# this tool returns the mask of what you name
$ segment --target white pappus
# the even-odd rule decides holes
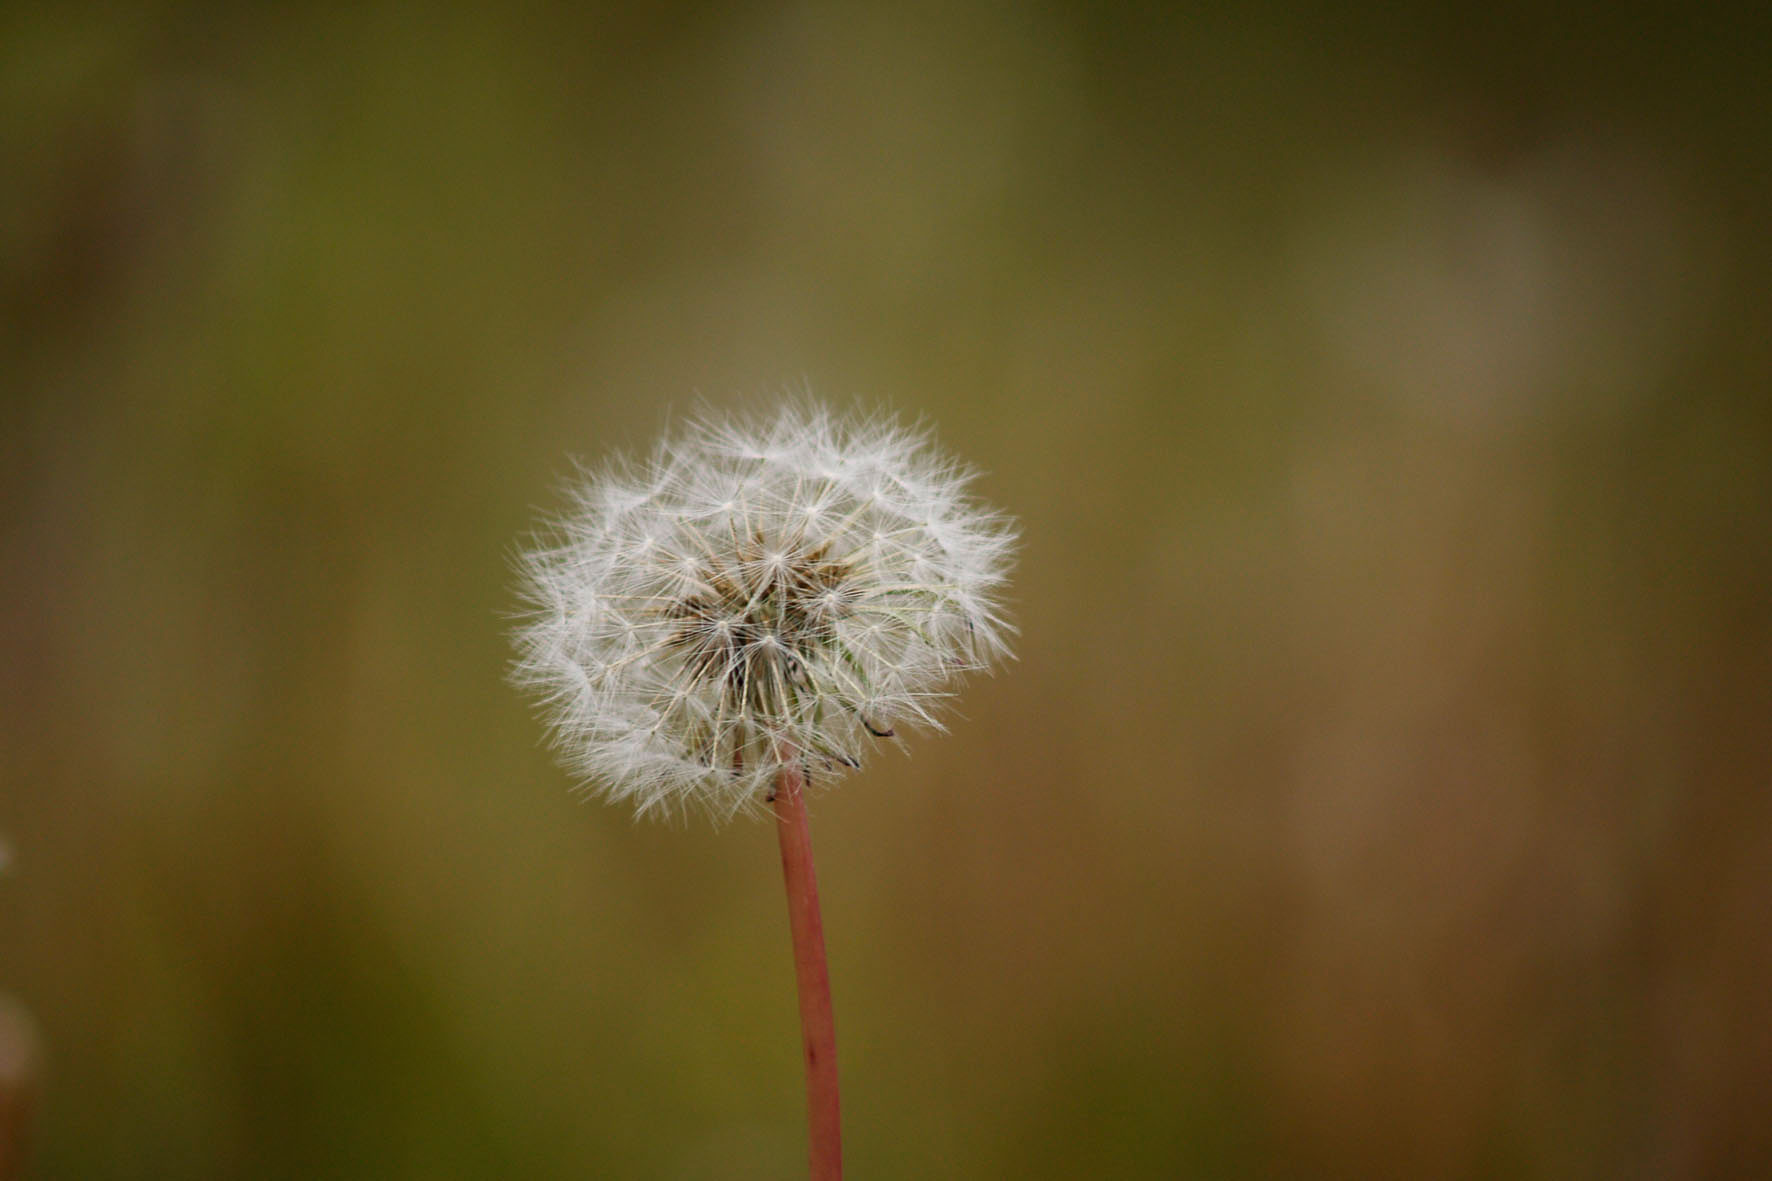
[[[761,804],[789,761],[819,780],[858,766],[869,744],[905,724],[939,726],[936,715],[956,676],[1005,656],[1012,629],[999,603],[1016,538],[1010,521],[967,495],[971,471],[935,450],[927,435],[880,417],[845,420],[811,404],[791,404],[764,418],[701,414],[642,463],[616,463],[581,480],[570,508],[521,560],[528,612],[515,636],[520,655],[512,679],[539,695],[562,760],[610,800],[630,802],[642,813],[700,808],[722,818]]]

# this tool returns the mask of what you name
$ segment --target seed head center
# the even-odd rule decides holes
[[[674,626],[667,642],[680,656],[691,684],[715,684],[733,713],[786,719],[804,694],[815,690],[804,669],[818,665],[836,642],[836,627],[848,607],[850,568],[828,556],[829,543],[782,545],[754,536],[729,554],[709,555],[698,562],[688,590],[666,604],[665,613]]]

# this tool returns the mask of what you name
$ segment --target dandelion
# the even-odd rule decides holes
[[[924,438],[883,419],[845,425],[819,410],[793,406],[762,422],[704,419],[660,446],[647,464],[614,469],[584,482],[553,541],[524,560],[533,613],[519,634],[518,681],[540,692],[563,759],[608,798],[633,803],[641,813],[702,809],[722,817],[759,806],[786,767],[798,768],[822,782],[859,766],[874,740],[893,737],[901,726],[931,726],[956,674],[983,667],[1004,652],[1007,629],[996,604],[1013,538],[1004,521],[966,498],[967,471],[935,453]]]
[[[839,1176],[834,1039],[803,793],[859,767],[873,745],[906,728],[933,728],[958,676],[1006,655],[1011,630],[998,607],[1015,538],[1008,520],[969,497],[970,470],[937,452],[927,437],[881,417],[847,422],[811,405],[792,405],[761,419],[701,417],[639,464],[615,464],[577,487],[573,507],[522,565],[531,612],[518,634],[517,682],[539,694],[563,761],[603,795],[649,815],[701,810],[721,819],[769,806],[776,816],[789,895],[807,1058],[815,1178]]]

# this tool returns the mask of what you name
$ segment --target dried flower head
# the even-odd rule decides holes
[[[926,437],[883,419],[845,422],[811,406],[790,406],[763,420],[702,417],[640,464],[619,465],[586,479],[552,537],[524,558],[527,597],[534,609],[518,633],[517,681],[541,694],[563,759],[613,800],[632,801],[641,813],[698,806],[725,817],[760,802],[787,761],[823,775],[858,766],[870,739],[892,737],[904,723],[930,725],[955,676],[1005,654],[1008,633],[997,602],[1015,539],[1008,521],[965,495],[971,472],[935,452]]]

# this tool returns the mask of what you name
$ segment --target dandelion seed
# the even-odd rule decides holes
[[[856,764],[871,738],[892,736],[898,724],[931,726],[955,676],[1003,657],[1012,631],[997,606],[1014,540],[1008,521],[965,495],[970,473],[936,452],[926,438],[880,418],[846,423],[816,407],[794,406],[762,419],[703,418],[660,446],[640,470],[613,469],[589,479],[550,541],[525,557],[526,592],[534,611],[518,633],[517,681],[539,693],[563,761],[607,797],[649,813],[700,809],[722,818],[760,806],[788,760],[816,769],[824,783]]]

